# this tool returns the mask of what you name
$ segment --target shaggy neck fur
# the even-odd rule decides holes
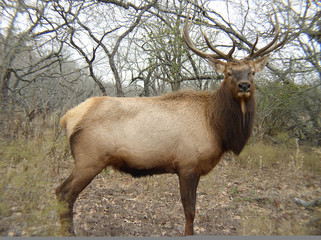
[[[244,103],[241,103],[240,99],[233,98],[232,94],[228,87],[226,82],[223,82],[220,88],[212,94],[212,103],[209,110],[212,128],[221,140],[221,146],[223,151],[232,151],[238,155],[242,150],[250,136],[253,126],[255,111],[255,101],[253,96],[254,92],[252,92],[250,97],[241,101]],[[242,112],[242,106],[244,112]]]

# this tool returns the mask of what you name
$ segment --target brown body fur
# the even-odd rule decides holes
[[[253,99],[247,101],[248,110],[244,124],[243,122],[242,111],[238,100],[226,102],[230,97],[228,92],[221,89],[215,92],[181,92],[168,94],[160,97],[148,98],[122,98],[100,97],[91,98],[68,112],[62,119],[61,123],[67,130],[74,158],[84,150],[92,156],[97,156],[105,167],[110,166],[129,173],[135,176],[146,175],[150,170],[152,175],[156,172],[163,173],[177,173],[178,169],[187,168],[201,176],[208,173],[219,161],[223,153],[230,150],[239,154],[249,137],[253,123],[254,109],[255,104]]]
[[[66,127],[74,159],[84,151],[91,156],[97,156],[104,167],[111,166],[117,169],[130,173],[134,176],[145,175],[157,173],[177,173],[178,169],[187,168],[201,175],[208,173],[218,162],[223,152],[221,144],[212,134],[211,123],[209,116],[216,110],[211,109],[211,100],[213,93],[205,92],[179,92],[158,97],[150,98],[121,98],[101,97],[91,98],[68,112],[62,119],[61,124]]]

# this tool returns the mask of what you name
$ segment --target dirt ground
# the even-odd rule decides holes
[[[321,176],[314,173],[295,169],[284,169],[276,167],[271,169],[244,169],[233,162],[225,159],[208,175],[201,179],[197,193],[197,208],[194,229],[196,235],[300,235],[321,234],[321,207],[306,208],[294,202],[294,198],[299,198],[305,201],[310,201],[321,197]],[[183,210],[180,200],[178,180],[177,175],[158,175],[149,177],[137,178],[111,170],[107,170],[101,174],[81,193],[74,207],[74,222],[76,234],[80,236],[182,236],[184,229],[184,217]]]

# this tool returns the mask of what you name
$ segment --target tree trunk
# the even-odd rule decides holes
[[[125,97],[125,95],[122,89],[122,86],[120,77],[118,73],[118,71],[116,67],[116,65],[112,56],[110,57],[109,58],[109,63],[113,73],[115,79],[116,85],[116,96],[119,97]]]
[[[171,82],[171,87],[173,92],[178,91],[180,90],[181,86],[181,82],[179,81],[173,81],[175,82]]]
[[[5,104],[8,99],[9,87],[9,83],[11,72],[11,70],[7,68],[3,70],[1,75],[0,76],[1,80],[0,93],[0,108],[1,110],[7,105]]]

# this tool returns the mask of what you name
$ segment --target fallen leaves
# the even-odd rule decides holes
[[[277,169],[253,172],[243,169],[238,175],[230,172],[239,170],[231,161],[215,168],[212,173],[201,179],[198,192],[194,230],[197,235],[233,235],[237,234],[252,235],[289,234],[305,234],[305,230],[301,228],[311,220],[307,211],[293,202],[295,196],[321,195],[321,190],[318,184],[318,178],[296,173],[287,172]],[[75,217],[75,227],[79,236],[183,236],[185,220],[180,199],[177,175],[162,175],[144,178],[132,178],[128,175],[115,172],[112,174],[102,175],[92,182],[89,188],[84,191],[76,203],[75,209],[78,213]],[[309,184],[305,184],[305,178],[309,179]],[[89,217],[98,221],[88,221]]]

